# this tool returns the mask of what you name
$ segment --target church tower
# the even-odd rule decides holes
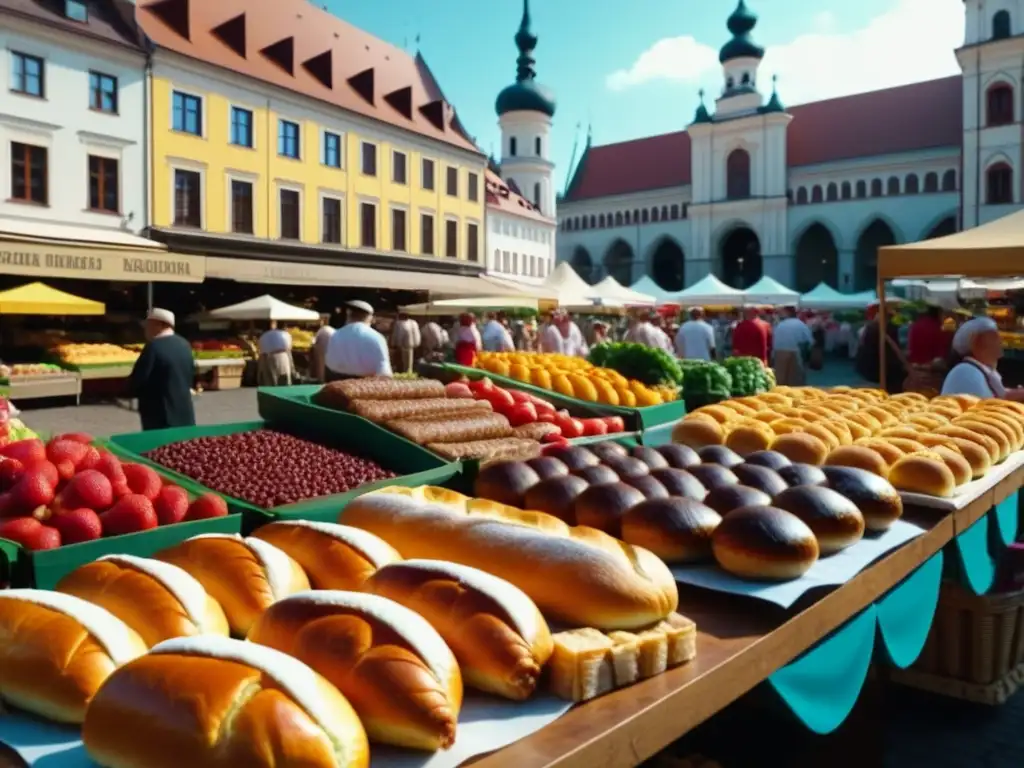
[[[739,0],[738,6],[727,20],[727,28],[733,37],[720,49],[719,60],[723,67],[724,85],[722,92],[717,100],[715,116],[720,119],[757,111],[763,104],[762,96],[758,89],[758,70],[766,50],[752,40],[751,34],[758,20],[756,15],[747,6],[744,0]]]
[[[524,0],[522,20],[514,39],[518,50],[516,82],[502,90],[495,103],[502,135],[501,170],[505,181],[527,199],[535,204],[543,215],[554,218],[555,213],[554,165],[551,159],[550,136],[556,105],[552,94],[537,82],[533,53],[539,39],[532,33],[529,0]]]

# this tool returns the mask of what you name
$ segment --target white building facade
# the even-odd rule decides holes
[[[553,268],[556,255],[556,221],[540,213],[529,201],[514,192],[495,174],[487,172],[487,229],[486,233],[487,273],[501,278],[528,284],[541,284]]]
[[[721,50],[723,88],[711,109],[702,103],[685,131],[611,145],[587,146],[559,205],[558,259],[570,262],[588,281],[610,274],[626,285],[648,274],[667,291],[680,290],[712,272],[733,286],[744,287],[766,274],[803,292],[824,281],[844,292],[874,288],[878,247],[946,234],[1017,211],[1024,201],[1021,73],[1024,69],[1024,0],[967,0],[965,45],[956,52],[964,75],[786,108],[773,86],[767,99],[758,72],[764,51],[751,37],[757,18],[742,0],[727,22],[732,37]]]

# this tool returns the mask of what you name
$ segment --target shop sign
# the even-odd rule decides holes
[[[159,252],[154,253],[113,249],[105,250],[67,244],[8,241],[0,240],[0,273],[38,277],[60,277],[145,282],[178,282],[199,283],[205,279],[205,257]]]

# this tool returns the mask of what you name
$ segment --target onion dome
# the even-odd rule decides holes
[[[756,25],[758,19],[757,15],[748,9],[744,0],[739,0],[738,6],[727,20],[727,26],[733,37],[720,49],[719,60],[723,64],[731,60],[741,58],[749,58],[762,59],[766,50],[752,41],[750,34]]]
[[[524,0],[523,14],[520,26],[514,38],[518,50],[516,82],[502,90],[496,101],[496,111],[499,116],[515,111],[529,111],[541,113],[553,118],[556,108],[556,103],[550,91],[536,82],[535,60],[532,56],[539,38],[532,32],[529,5],[529,0]]]

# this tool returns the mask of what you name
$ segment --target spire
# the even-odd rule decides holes
[[[555,101],[550,92],[536,82],[535,60],[533,54],[539,40],[532,30],[532,22],[528,0],[523,0],[523,13],[519,27],[514,37],[515,44],[518,50],[516,83],[502,90],[496,102],[496,111],[500,116],[513,111],[528,111],[541,113],[550,118],[555,114]]]
[[[705,92],[703,88],[699,92],[699,105],[695,112],[693,123],[697,124],[713,122],[704,102]]]
[[[785,112],[785,108],[782,103],[778,95],[777,86],[778,75],[773,75],[772,79],[773,87],[772,93],[769,102],[759,110],[763,113]]]
[[[532,33],[532,23],[529,6],[529,0],[524,0],[522,17],[519,28],[514,39],[520,54],[517,60],[517,82],[532,80],[537,76],[534,67],[536,62],[532,55],[538,43],[538,37]]]
[[[719,61],[723,64],[733,59],[742,58],[750,58],[761,59],[764,55],[764,48],[758,45],[751,39],[750,35],[757,23],[758,16],[747,7],[745,0],[739,0],[737,7],[727,19],[727,27],[733,38],[720,49]]]

